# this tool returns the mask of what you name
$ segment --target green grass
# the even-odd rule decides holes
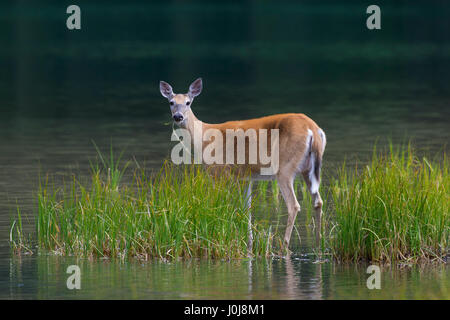
[[[424,157],[419,158],[410,146],[394,149],[391,145],[388,151],[379,153],[375,149],[371,162],[365,167],[349,171],[343,166],[331,183],[331,192],[335,213],[331,218],[331,226],[328,237],[329,245],[335,257],[340,260],[349,261],[370,260],[390,263],[397,262],[441,261],[448,254],[450,222],[449,212],[450,182],[448,157],[444,154],[443,161],[431,161]]]
[[[175,166],[168,162],[163,165],[160,171],[152,175],[141,168],[135,169],[131,182],[123,183],[124,168],[120,169],[118,163],[113,161],[113,155],[108,162],[100,155],[101,165],[92,166],[90,181],[83,183],[75,177],[67,184],[58,189],[48,178],[41,180],[38,197],[38,216],[36,226],[36,241],[39,249],[63,255],[74,255],[83,257],[136,258],[147,260],[155,258],[166,260],[181,258],[206,258],[229,259],[247,257],[248,223],[248,211],[244,197],[246,183],[228,175],[217,177],[210,176],[201,166]],[[270,228],[262,222],[253,221],[253,246],[252,255],[257,256],[266,256],[272,254],[274,238]],[[30,251],[30,245],[23,235],[20,212],[11,230],[12,245],[16,252]]]
[[[129,162],[120,167],[120,160],[114,161],[112,149],[108,159],[99,152],[100,164],[92,165],[90,181],[82,181],[73,176],[71,181],[59,187],[47,177],[41,180],[37,198],[36,236],[32,238],[22,230],[23,213],[19,210],[11,223],[10,242],[16,253],[31,253],[35,244],[42,250],[64,255],[93,257],[154,259],[203,258],[231,259],[247,257],[248,223],[249,212],[245,199],[246,183],[229,175],[211,176],[200,166],[175,166],[166,161],[159,172],[151,174],[138,166],[124,179],[125,172],[130,173]],[[348,169],[344,163],[336,176],[331,178],[329,186],[322,186],[321,190],[324,206],[323,236],[320,251],[332,255],[339,261],[366,261],[414,263],[422,261],[443,262],[449,251],[450,218],[449,214],[450,192],[449,159],[446,155],[435,161],[417,155],[411,146],[394,149],[392,145],[385,153],[374,150],[372,159],[366,166]],[[266,182],[255,183],[252,206],[254,239],[252,254],[257,257],[278,254],[285,225],[280,225],[280,218],[287,215],[276,181]],[[302,207],[300,215],[306,215],[307,229],[311,227],[313,209],[310,196],[303,181],[296,180],[295,189]]]

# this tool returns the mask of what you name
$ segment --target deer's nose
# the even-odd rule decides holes
[[[173,119],[177,122],[179,122],[183,120],[183,115],[179,113],[177,113],[173,115]]]

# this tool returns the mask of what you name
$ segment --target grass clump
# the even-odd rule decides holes
[[[93,166],[89,182],[83,183],[74,177],[70,183],[58,188],[47,180],[42,181],[38,195],[38,213],[36,233],[38,247],[63,255],[73,255],[85,257],[118,257],[123,259],[133,257],[146,260],[157,258],[168,260],[180,258],[205,258],[231,259],[247,257],[248,223],[249,210],[245,198],[245,182],[228,175],[217,177],[211,176],[201,166],[175,166],[169,162],[165,163],[156,175],[149,175],[141,168],[136,169],[129,183],[122,183],[123,173],[113,161],[108,162],[101,158],[104,168]],[[272,254],[273,233],[261,222],[253,221],[253,247],[252,254],[258,257]],[[16,233],[15,244],[21,244],[23,233]]]
[[[448,169],[449,159],[445,154],[443,161],[429,161],[426,157],[419,158],[410,146],[394,149],[391,144],[388,152],[380,153],[374,152],[371,162],[360,171],[349,172],[344,165],[330,185],[335,213],[332,223],[333,227],[330,233],[329,244],[335,256],[340,260],[354,261],[365,260],[389,262],[444,261],[448,253],[450,224],[449,211],[449,202],[450,180]]]

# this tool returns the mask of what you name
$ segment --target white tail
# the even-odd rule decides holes
[[[294,223],[300,207],[294,191],[294,180],[297,174],[302,174],[311,194],[315,211],[316,244],[319,244],[321,227],[322,201],[319,192],[322,159],[326,143],[326,137],[324,131],[312,120],[304,114],[297,113],[281,114],[248,120],[232,121],[216,124],[210,124],[202,122],[196,118],[191,109],[192,101],[202,92],[202,81],[200,77],[191,84],[187,94],[174,94],[172,88],[168,83],[160,81],[160,93],[169,100],[172,116],[175,123],[189,132],[192,137],[200,137],[200,146],[202,150],[215,150],[215,158],[224,160],[218,165],[210,165],[210,167],[220,167],[229,166],[227,159],[238,159],[240,155],[238,151],[246,153],[240,156],[245,162],[236,162],[232,167],[242,169],[237,171],[250,171],[252,180],[267,179],[276,179],[287,207],[288,213],[288,218],[284,241],[285,248],[288,248]],[[276,152],[278,162],[272,174],[261,174],[268,164],[262,160],[261,148],[255,157],[253,153],[252,143],[261,147],[262,137],[268,137],[266,154],[271,154],[272,161]],[[239,134],[229,135],[230,132],[239,132],[244,141],[249,141],[248,147],[239,149]],[[209,132],[213,132],[214,140],[211,141]],[[218,157],[217,151],[221,152]]]

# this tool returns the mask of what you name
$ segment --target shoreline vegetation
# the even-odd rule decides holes
[[[215,180],[200,166],[176,166],[166,160],[159,172],[152,176],[143,169],[135,169],[130,183],[121,183],[127,164],[121,170],[111,155],[111,160],[107,162],[101,157],[103,166],[92,165],[90,183],[84,183],[74,177],[69,183],[60,188],[55,188],[48,178],[41,180],[38,195],[38,216],[36,224],[36,240],[38,248],[58,255],[72,255],[90,258],[135,258],[146,260],[157,258],[164,260],[171,260],[181,258],[203,258],[230,259],[247,257],[247,247],[248,211],[245,199],[245,183],[228,175]],[[256,221],[253,225],[253,256],[265,256],[272,253],[271,243],[274,236],[269,229],[264,228],[261,222]],[[22,221],[19,214],[12,245],[16,253],[25,250],[30,251],[31,241],[26,241],[21,230]]]
[[[390,144],[388,150],[379,152],[374,148],[372,159],[365,167],[348,170],[344,164],[330,185],[334,214],[331,222],[333,226],[328,236],[328,243],[334,256],[339,260],[356,262],[362,260],[392,263],[447,262],[449,255],[450,217],[449,213],[450,203],[449,157],[445,154],[439,155],[440,160],[431,160],[426,157],[419,157],[410,144],[395,148]]]
[[[48,176],[40,179],[37,202],[36,230],[34,234],[24,234],[22,226],[22,213],[19,207],[15,217],[11,217],[10,242],[13,252],[19,255],[41,252],[90,258],[137,258],[143,260],[160,259],[164,260],[199,258],[221,259],[225,260],[247,258],[248,222],[249,211],[245,197],[246,182],[227,175],[212,177],[200,166],[176,166],[167,160],[158,172],[152,175],[137,165],[130,182],[124,183],[123,177],[129,163],[120,166],[120,158],[115,162],[112,149],[108,160],[99,152],[99,164],[91,165],[90,181],[85,182],[73,176],[69,182],[57,187]],[[449,159],[445,153],[440,160],[432,161],[425,157],[418,157],[411,145],[395,148],[391,145],[386,151],[380,152],[375,149],[370,163],[350,169],[344,163],[337,173],[324,188],[324,218],[321,251],[339,262],[369,261],[383,263],[446,262],[449,252],[450,219],[449,212],[450,192]],[[262,218],[252,213],[253,246],[251,256],[264,257],[279,255],[281,244],[280,232],[284,231],[277,217]],[[255,184],[253,191],[252,211],[263,203],[279,205],[281,196],[275,183],[264,181]],[[303,181],[296,179],[295,190],[302,195],[302,214],[311,216],[310,198]]]

